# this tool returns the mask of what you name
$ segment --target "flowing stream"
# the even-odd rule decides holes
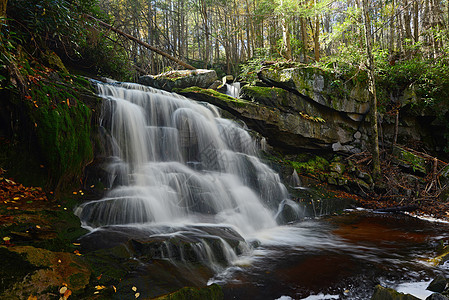
[[[279,175],[259,160],[257,144],[243,127],[233,121],[221,118],[217,108],[208,104],[196,102],[178,95],[131,83],[97,84],[98,90],[104,101],[101,124],[105,134],[104,151],[108,158],[105,167],[108,175],[106,195],[101,199],[84,203],[75,210],[84,227],[91,232],[81,239],[85,250],[92,251],[121,247],[135,262],[125,268],[133,270],[121,284],[138,285],[143,297],[153,297],[186,285],[200,286],[212,282],[220,283],[224,287],[226,298],[234,299],[301,299],[314,295],[311,299],[367,299],[375,284],[381,281],[392,283],[427,280],[439,270],[425,263],[424,252],[435,247],[449,236],[445,231],[423,229],[424,225],[409,227],[414,222],[383,219],[379,216],[353,214],[326,219],[297,222],[304,217],[305,208],[290,200],[286,187],[281,183]]]

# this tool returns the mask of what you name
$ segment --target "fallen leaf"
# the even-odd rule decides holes
[[[96,288],[94,289],[98,290],[102,290],[106,288],[107,287],[103,286],[98,285],[94,287]]]
[[[135,293],[137,291],[137,287],[133,286],[132,289]]]
[[[68,290],[66,286],[62,286],[64,287],[61,287],[59,291],[61,293],[59,294],[63,294]]]
[[[138,298],[140,295],[140,293],[136,293],[135,296],[135,298]]]

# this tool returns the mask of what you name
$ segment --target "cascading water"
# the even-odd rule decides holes
[[[147,241],[152,240],[159,257],[184,261],[187,256],[208,264],[220,261],[230,264],[240,254],[248,250],[248,244],[244,241],[260,230],[274,227],[278,224],[298,217],[299,207],[288,199],[288,193],[277,174],[257,158],[257,148],[247,131],[232,121],[220,118],[218,111],[214,106],[193,101],[181,96],[135,84],[123,83],[110,85],[98,83],[99,94],[105,99],[101,124],[109,134],[110,161],[107,167],[110,175],[109,190],[104,198],[82,204],[76,211],[84,226],[95,232],[113,231],[112,236],[132,235],[134,239]],[[178,242],[170,243],[174,238]]]
[[[240,82],[235,82],[230,84],[226,83],[226,94],[230,96],[235,98],[239,98],[241,87],[241,86]]]

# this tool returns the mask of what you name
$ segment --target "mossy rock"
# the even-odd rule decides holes
[[[201,289],[190,287],[185,287],[173,293],[168,294],[154,299],[158,300],[201,300],[205,299],[212,300],[219,300],[224,299],[224,295],[222,290],[220,286],[216,284],[213,284],[209,286]]]
[[[372,295],[371,300],[418,300],[419,298],[409,294],[400,293],[390,288],[386,288],[379,285],[377,285],[374,292],[373,297]]]
[[[181,89],[189,87],[195,86],[203,88],[209,88],[218,78],[216,72],[213,70],[209,70],[199,69],[197,70],[181,70],[171,71],[157,75],[149,75],[141,76],[138,81],[140,85],[141,84],[168,91],[174,91],[174,89]]]
[[[302,95],[322,105],[335,110],[347,113],[364,115],[369,109],[369,104],[368,89],[366,84],[360,82],[344,81],[336,76],[330,71],[315,67],[299,64],[292,66],[289,64],[285,65],[279,64],[279,65],[262,68],[258,75],[260,79],[268,84],[287,89],[296,91]]]

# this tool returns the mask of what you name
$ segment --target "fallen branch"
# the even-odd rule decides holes
[[[99,24],[106,28],[111,30],[127,38],[136,42],[142,46],[165,57],[186,68],[192,70],[196,70],[196,68],[163,51],[140,40],[135,37],[128,34],[102,21],[88,14],[85,14],[85,16],[95,21]]]

